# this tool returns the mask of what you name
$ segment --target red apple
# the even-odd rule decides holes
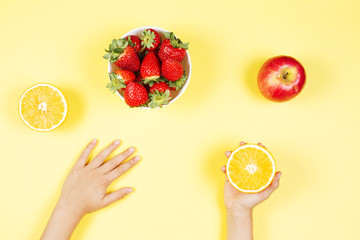
[[[264,63],[259,71],[257,79],[258,87],[263,96],[272,101],[279,102],[283,102],[291,99],[298,95],[304,87],[306,80],[306,74],[304,69],[302,65],[295,59],[291,57],[287,56],[277,56],[269,59]]]

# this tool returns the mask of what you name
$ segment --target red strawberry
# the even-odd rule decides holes
[[[123,70],[121,69],[119,70],[118,70],[113,73],[109,73],[110,81],[111,82],[107,84],[106,87],[110,89],[113,93],[118,90],[124,90],[127,84],[134,81],[135,79],[135,74],[132,72],[127,70]]]
[[[149,104],[148,104],[150,108],[162,107],[163,105],[167,105],[171,99],[170,94],[170,89],[166,82],[158,82],[156,83],[154,83],[150,89],[150,95],[149,93],[150,100]]]
[[[143,78],[145,83],[147,83],[151,81],[156,81],[161,75],[161,67],[160,63],[155,54],[153,51],[150,51],[144,58],[144,59],[141,65],[140,70],[141,75]]]
[[[126,87],[124,94],[125,103],[131,107],[137,107],[142,105],[146,103],[148,99],[148,93],[144,86],[136,82],[130,82]]]
[[[170,58],[169,58],[164,61],[163,61],[161,69],[164,77],[165,78],[170,81],[175,81],[179,80],[182,76],[184,71],[182,66],[180,62],[174,59]]]
[[[116,66],[123,69],[135,72],[140,70],[140,61],[133,47],[129,46],[128,46],[123,50],[125,51],[121,54],[120,55],[115,63]]]
[[[182,43],[181,39],[176,38],[173,32],[169,33],[165,33],[165,35],[167,39],[163,41],[159,49],[158,56],[161,61],[163,61],[167,59],[168,58],[173,58],[180,62],[184,59],[189,43]]]
[[[131,35],[127,37],[127,39],[132,47],[133,47],[137,54],[140,51],[141,47],[141,41],[139,37],[134,35]]]
[[[166,90],[170,90],[170,89],[167,83],[165,82],[156,82],[158,83],[154,83],[150,89],[150,93],[154,93],[156,90],[160,92],[160,93],[164,93]]]
[[[125,70],[134,71],[134,72],[139,71],[140,67],[140,61],[138,56],[136,52],[132,46],[129,46],[129,42],[125,39],[118,39],[117,41],[115,38],[109,46],[109,50],[104,50],[108,53],[103,56],[105,59],[109,59],[110,62],[115,64],[118,67]]]
[[[147,50],[153,50],[157,48],[160,44],[161,42],[161,38],[158,32],[153,29],[147,29],[143,31],[140,37],[141,41],[142,51],[146,49]]]
[[[117,76],[117,78],[123,82],[123,83],[127,85],[129,83],[135,81],[136,76],[135,75],[134,73],[128,70],[119,69],[114,72]]]

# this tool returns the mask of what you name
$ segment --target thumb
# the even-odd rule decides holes
[[[275,176],[271,184],[264,190],[263,189],[263,194],[267,196],[265,197],[268,198],[279,186],[280,178],[282,174],[282,172],[278,171]]]
[[[134,191],[133,190],[133,189],[129,187],[125,187],[127,188],[122,188],[116,191],[112,192],[106,194],[104,198],[104,205],[106,206],[111,204],[123,198],[127,195]]]

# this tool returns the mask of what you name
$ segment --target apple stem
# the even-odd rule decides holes
[[[286,72],[285,73],[283,76],[283,79],[286,80],[287,80],[287,75],[290,73]]]

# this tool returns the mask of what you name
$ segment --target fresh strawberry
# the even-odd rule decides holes
[[[155,54],[153,51],[150,51],[144,58],[144,59],[141,65],[140,70],[141,75],[143,78],[145,83],[148,83],[152,81],[156,81],[155,82],[160,78],[161,74],[161,67],[160,63]]]
[[[158,32],[153,29],[147,29],[143,31],[140,37],[141,41],[142,50],[140,51],[149,50],[155,50],[159,46],[161,42],[161,38]]]
[[[115,38],[109,46],[109,50],[104,50],[108,53],[103,56],[105,59],[109,59],[110,62],[115,64],[118,67],[122,69],[132,71],[134,72],[139,71],[140,67],[140,61],[138,56],[136,52],[133,47],[129,45],[129,42],[125,39],[118,39],[117,41]]]
[[[183,43],[180,39],[176,38],[173,32],[169,32],[171,33],[165,33],[165,35],[167,39],[163,41],[159,49],[158,56],[161,61],[164,61],[169,58],[173,58],[180,62],[184,59],[189,43]]]
[[[154,83],[150,89],[150,93],[149,96],[150,100],[149,105],[150,108],[162,107],[163,105],[167,105],[171,99],[170,94],[170,89],[168,85],[164,82],[156,82],[158,83]]]
[[[180,62],[172,58],[169,58],[162,62],[161,70],[164,78],[165,78],[170,81],[176,81],[180,79],[182,77],[184,70]]]
[[[167,83],[165,82],[156,82],[158,83],[154,83],[151,87],[150,89],[150,93],[154,93],[156,90],[160,92],[160,93],[164,93],[166,90],[170,90],[170,89]]]
[[[129,46],[127,46],[124,50],[123,52],[118,58],[115,63],[116,66],[122,69],[132,71],[134,72],[139,71],[140,67],[140,61],[137,54],[133,47]]]
[[[127,85],[129,83],[134,81],[136,77],[134,73],[128,70],[119,69],[114,72],[117,76],[117,78],[125,84]]]
[[[126,86],[124,94],[125,103],[131,107],[138,107],[144,104],[148,101],[148,93],[145,87],[140,84],[136,82],[131,82]]]
[[[139,37],[134,35],[131,35],[127,37],[127,39],[132,47],[133,47],[137,54],[140,51],[141,47],[141,41]]]
[[[105,86],[110,89],[113,93],[117,91],[118,90],[124,90],[124,89],[128,83],[133,82],[135,79],[135,74],[132,72],[127,70],[123,70],[122,69],[118,70],[113,73],[109,73],[110,83],[109,83]]]

